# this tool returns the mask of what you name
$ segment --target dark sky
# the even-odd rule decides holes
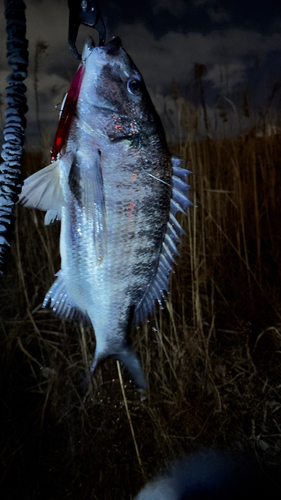
[[[170,121],[177,120],[179,111],[171,96],[171,84],[175,80],[181,97],[195,106],[199,104],[199,84],[194,78],[194,64],[203,64],[207,67],[202,78],[209,115],[213,116],[218,102],[223,102],[228,112],[236,114],[243,92],[247,92],[252,109],[258,114],[270,104],[275,108],[280,107],[281,59],[281,2],[260,0],[213,1],[209,0],[100,0],[99,3],[107,29],[107,41],[115,34],[121,37],[123,45],[140,70],[159,112],[162,117],[164,108],[170,108]],[[67,0],[26,0],[27,34],[29,41],[30,59],[29,76],[27,81],[29,106],[28,123],[28,147],[36,147],[35,105],[34,82],[34,58],[36,42],[41,39],[49,46],[40,56],[38,73],[39,113],[40,122],[53,137],[59,115],[54,106],[60,102],[62,94],[66,92],[77,67],[77,63],[67,45],[68,15]],[[0,22],[1,51],[0,56],[0,93],[4,95],[5,79],[9,71],[5,56],[5,35],[4,0],[0,0],[2,7]],[[91,30],[82,26],[79,32],[78,48],[81,52],[85,37]],[[96,32],[92,31],[97,41]]]
[[[125,0],[100,2],[103,12],[107,17],[107,24],[113,30],[117,28],[120,21],[128,24],[142,22],[158,39],[170,31],[185,33],[190,32],[199,32],[205,35],[216,29],[222,30],[237,29],[256,31],[264,35],[271,34],[276,31],[280,31],[281,15],[280,1],[250,0],[187,0],[183,1],[179,0],[146,0],[134,2]]]

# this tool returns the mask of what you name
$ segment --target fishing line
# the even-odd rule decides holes
[[[156,180],[165,184],[170,187],[172,187],[170,184],[163,180],[158,178],[152,174],[147,172],[146,172],[147,174]]]

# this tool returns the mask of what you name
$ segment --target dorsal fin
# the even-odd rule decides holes
[[[172,195],[170,205],[170,213],[159,259],[158,266],[155,276],[135,310],[134,317],[134,323],[141,323],[148,315],[154,311],[156,299],[160,304],[164,295],[164,291],[167,291],[170,272],[175,261],[175,257],[179,255],[177,246],[180,241],[180,236],[185,233],[175,216],[178,211],[186,213],[187,207],[194,205],[188,198],[188,192],[190,188],[186,181],[187,175],[191,173],[190,171],[180,167],[181,161],[178,157],[172,157],[173,170],[172,179]]]

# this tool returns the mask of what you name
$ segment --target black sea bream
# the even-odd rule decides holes
[[[69,126],[68,137],[56,161],[27,179],[24,184],[20,199],[25,206],[46,210],[45,225],[57,218],[61,220],[60,250],[61,256],[61,268],[54,283],[45,297],[44,307],[49,303],[57,315],[70,319],[87,317],[93,326],[96,338],[96,349],[91,372],[102,358],[112,355],[123,363],[139,386],[145,387],[146,383],[141,368],[128,339],[130,328],[133,322],[139,323],[154,310],[156,300],[160,301],[167,286],[168,278],[174,258],[178,254],[176,246],[183,231],[175,218],[176,211],[185,211],[190,203],[187,197],[188,187],[186,183],[187,170],[180,168],[180,160],[171,158],[162,125],[150,98],[141,75],[117,37],[102,47],[95,47],[89,36],[83,51],[81,73],[82,82],[74,116]]]

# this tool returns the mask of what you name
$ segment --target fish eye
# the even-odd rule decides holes
[[[130,79],[129,79],[127,83],[127,88],[130,93],[136,96],[139,96],[141,93],[141,83],[138,79],[134,78]]]

